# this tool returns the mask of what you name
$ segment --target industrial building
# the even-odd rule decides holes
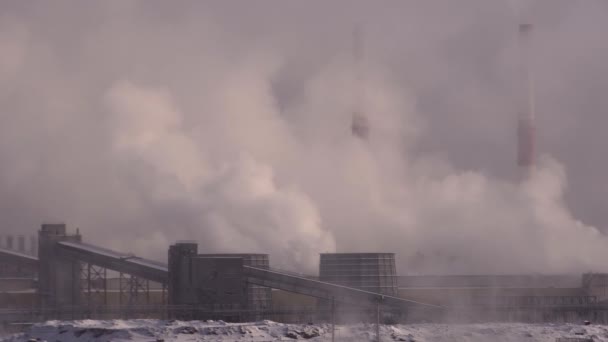
[[[242,272],[243,266],[249,266],[261,269],[269,269],[269,259],[267,254],[198,254],[198,245],[194,242],[180,242],[169,247],[169,306],[194,306],[210,308],[204,311],[198,311],[193,316],[192,311],[186,312],[186,317],[180,317],[181,313],[177,311],[174,316],[178,318],[199,319],[218,319],[212,316],[212,312],[220,310],[230,311],[230,316],[234,316],[234,311],[239,315],[246,313],[256,313],[271,309],[271,289],[242,281],[243,276]],[[248,317],[252,321],[260,318],[253,314]],[[235,317],[222,317],[229,320]],[[245,317],[238,317],[239,321]]]
[[[608,274],[551,275],[400,276],[396,274],[395,253],[336,253],[320,255],[319,274],[309,276],[272,269],[270,257],[265,254],[211,254],[199,253],[197,242],[178,242],[168,248],[168,264],[149,260],[86,243],[79,232],[70,233],[64,224],[43,224],[37,239],[39,257],[4,248],[0,249],[0,264],[13,266],[0,268],[5,272],[0,279],[0,322],[85,318],[145,318],[216,319],[235,321],[267,319],[289,322],[307,322],[345,319],[343,313],[359,312],[355,319],[368,319],[372,316],[407,322],[432,321],[579,321],[585,319],[608,323]]]

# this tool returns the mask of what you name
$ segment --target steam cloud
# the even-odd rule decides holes
[[[313,4],[224,5],[194,2],[101,2],[86,5],[72,1],[27,5],[18,1],[2,3],[0,14],[0,212],[4,233],[32,230],[43,221],[63,221],[81,228],[86,241],[163,260],[168,244],[185,239],[198,241],[202,252],[270,252],[273,265],[314,271],[320,251],[389,251],[397,253],[400,273],[485,273],[605,271],[608,240],[599,230],[576,220],[566,202],[566,171],[557,159],[544,155],[533,178],[521,185],[501,170],[513,167],[516,80],[512,80],[515,21],[510,5],[466,0],[467,6],[454,6],[454,2],[402,4],[399,11],[370,3]],[[364,110],[371,120],[372,134],[368,143],[350,136],[353,84],[349,30],[366,12],[372,40],[367,50]],[[547,90],[539,94],[540,104],[554,93],[570,91],[551,68],[595,72],[593,59],[582,68],[566,54],[538,70]],[[566,31],[588,10],[554,0],[552,13],[539,19],[547,27]],[[546,147],[565,122],[569,116],[541,117],[552,105],[547,105],[538,118],[548,128]],[[541,30],[540,57],[557,49],[549,30]],[[475,15],[461,8],[477,8]]]

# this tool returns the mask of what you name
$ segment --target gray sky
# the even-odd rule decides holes
[[[0,2],[0,211],[3,233],[33,231],[42,221],[63,221],[80,228],[88,241],[164,259],[167,244],[180,239],[197,239],[208,252],[271,252],[271,258],[288,266],[312,268],[318,252],[388,250],[400,254],[399,263],[421,272],[556,271],[596,269],[593,259],[606,241],[595,238],[594,227],[604,232],[608,218],[603,204],[608,192],[604,178],[608,166],[600,151],[606,142],[608,73],[607,4],[604,0],[541,0],[518,3],[513,0],[325,1],[4,1]],[[518,91],[516,30],[520,10],[535,22],[534,61],[537,89],[538,148],[543,156],[538,177],[528,187],[516,184],[515,132]],[[365,44],[363,105],[373,127],[370,143],[365,145],[348,135],[353,101],[352,29],[357,22],[364,27]],[[564,251],[573,243],[588,246],[590,255],[576,256]]]

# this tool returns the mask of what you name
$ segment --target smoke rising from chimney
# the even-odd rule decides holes
[[[603,271],[608,239],[595,228],[578,221],[568,208],[565,167],[581,155],[575,148],[539,159],[537,172],[523,184],[511,182],[503,170],[512,164],[512,119],[518,84],[512,76],[518,54],[513,29],[517,23],[508,5],[480,0],[464,0],[467,6],[447,1],[388,4],[346,1],[323,5],[277,2],[272,5],[144,2],[96,2],[89,6],[69,1],[31,6],[18,1],[0,4],[0,99],[4,107],[0,114],[0,214],[3,226],[34,230],[42,221],[63,220],[81,228],[86,241],[163,260],[168,245],[177,240],[198,240],[202,252],[267,252],[276,266],[316,270],[318,252],[396,252],[400,273],[485,273]],[[539,19],[540,55],[562,51],[540,68],[539,114],[547,152],[562,151],[562,128],[577,116],[554,103],[590,103],[566,81],[583,74],[608,79],[603,67],[605,50],[590,55],[583,66],[566,50],[559,50],[566,40],[590,48],[577,39],[579,32],[601,34],[604,16],[595,8],[595,17],[581,19],[590,9],[554,0],[554,11]],[[365,144],[352,138],[352,83],[351,24],[365,15],[366,19],[366,112],[373,117],[373,133]],[[572,192],[583,184],[581,170],[574,168]],[[582,207],[590,201],[578,193],[572,201]],[[604,179],[600,172],[590,179]]]

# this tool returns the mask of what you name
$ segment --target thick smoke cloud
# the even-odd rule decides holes
[[[10,1],[0,4],[0,214],[4,233],[28,232],[44,221],[64,221],[82,231],[87,241],[163,260],[168,244],[178,240],[197,240],[203,252],[267,252],[276,266],[314,271],[320,251],[394,251],[401,273],[489,273],[602,271],[608,238],[583,220],[600,227],[606,219],[601,208],[605,194],[602,160],[582,151],[603,143],[601,110],[608,77],[603,65],[608,49],[599,44],[608,9],[602,2],[538,1],[528,9],[538,26],[537,63],[539,142],[544,155],[533,178],[523,183],[516,181],[514,130],[518,96],[516,33],[518,5],[480,0],[407,2],[270,2],[266,3],[125,1],[86,3],[67,1],[48,4]],[[353,24],[364,24],[366,40],[362,107],[371,120],[372,131],[369,143],[351,137],[349,125],[356,91],[350,45]]]

